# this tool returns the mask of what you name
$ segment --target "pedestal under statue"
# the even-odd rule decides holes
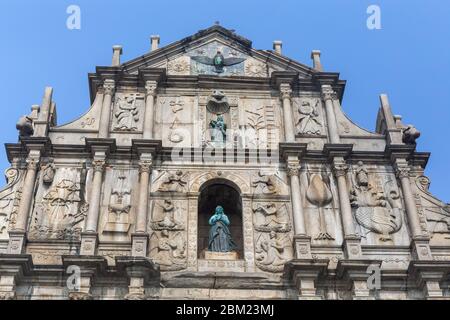
[[[214,214],[209,220],[209,225],[211,226],[209,234],[208,249],[205,253],[205,258],[214,259],[237,259],[237,253],[234,251],[237,247],[232,238],[229,228],[230,223],[229,219],[225,213],[222,206],[217,206]]]

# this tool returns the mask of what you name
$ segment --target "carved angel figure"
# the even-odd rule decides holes
[[[319,117],[318,108],[319,101],[317,100],[315,105],[313,107],[310,101],[302,101],[301,105],[297,108],[300,115],[299,119],[297,123],[298,133],[301,134],[320,135],[321,131],[321,125],[317,118]]]
[[[257,177],[253,180],[252,184],[255,189],[255,192],[260,192],[266,194],[273,194],[277,192],[277,188],[274,176],[265,174],[261,169],[258,173]]]
[[[183,172],[179,170],[174,173],[170,173],[164,180],[158,190],[160,191],[169,192],[169,191],[176,192],[181,192],[187,183],[183,178]]]
[[[172,200],[164,200],[163,204],[159,204],[161,212],[159,216],[152,222],[153,226],[151,227],[155,230],[164,230],[162,229],[171,230],[179,230],[183,229],[182,225],[175,219],[176,207]],[[162,212],[162,217],[161,215]]]
[[[118,98],[117,107],[118,105],[118,111],[115,112],[115,116],[117,121],[117,125],[115,127],[116,130],[127,131],[133,131],[137,130],[136,124],[139,120],[139,111],[136,105],[136,98],[132,96],[128,96],[124,98]]]
[[[257,203],[253,209],[256,214],[255,217],[255,228],[259,231],[274,231],[285,232],[290,230],[288,221],[288,217],[285,205],[278,208],[275,203],[271,203],[265,204]]]

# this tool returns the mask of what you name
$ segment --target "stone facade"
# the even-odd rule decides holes
[[[313,69],[281,55],[281,44],[277,42],[275,51],[253,49],[250,41],[217,25],[162,48],[155,41],[149,54],[120,64],[121,47],[114,47],[113,67],[98,67],[89,77],[92,106],[82,117],[68,124],[58,125],[51,87],[46,89],[43,102],[18,121],[19,142],[5,144],[11,166],[6,172],[7,184],[0,192],[0,299],[394,299],[450,299],[450,206],[432,196],[428,189],[430,182],[424,173],[430,154],[416,151],[417,129],[403,124],[399,116],[394,116],[386,96],[382,94],[375,132],[370,132],[355,125],[344,113],[340,105],[346,84],[337,73],[323,72],[319,52],[313,51]],[[233,254],[215,255],[205,251],[206,218],[212,214],[209,207],[221,203],[232,221],[230,229],[238,248]],[[210,129],[220,115],[227,127],[226,135]],[[223,58],[223,66],[212,63],[219,52]]]

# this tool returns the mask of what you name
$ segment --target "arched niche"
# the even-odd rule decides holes
[[[208,223],[209,219],[214,213],[215,209],[218,205],[222,206],[230,221],[230,231],[233,239],[237,246],[237,252],[240,259],[243,257],[243,247],[242,196],[240,188],[233,182],[229,180],[217,178],[206,182],[199,188],[198,205],[198,252],[199,258],[204,258],[204,251],[208,249],[209,232],[210,228]]]

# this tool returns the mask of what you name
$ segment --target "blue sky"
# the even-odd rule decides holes
[[[178,0],[153,1],[135,0],[120,1],[110,0],[28,0],[2,0],[0,14],[0,61],[4,62],[0,76],[1,109],[0,126],[0,143],[17,141],[16,122],[21,115],[28,114],[32,104],[40,104],[45,86],[53,86],[58,109],[58,123],[64,123],[78,117],[89,107],[87,72],[95,71],[96,65],[110,65],[113,44],[124,45],[123,62],[148,52],[150,34],[161,35],[161,45],[165,45],[210,26],[216,21],[253,41],[253,47],[260,49],[272,49],[272,40],[283,40],[283,54],[309,65],[311,49],[320,49],[325,70],[340,72],[341,78],[348,81],[343,103],[344,110],[356,123],[368,129],[374,129],[379,102],[379,93],[388,93],[395,114],[403,115],[404,122],[414,124],[422,133],[417,150],[433,152],[426,173],[432,179],[431,190],[444,201],[450,201],[449,182],[450,178],[448,130],[450,126],[450,93],[448,73],[450,69],[450,2],[443,0],[370,0],[317,0],[313,1],[283,0],[236,1]],[[67,7],[73,3],[81,8],[81,30],[66,29]],[[381,7],[381,30],[369,30],[366,25],[368,6],[374,4]],[[9,166],[3,150],[0,154],[0,169],[4,170]]]

